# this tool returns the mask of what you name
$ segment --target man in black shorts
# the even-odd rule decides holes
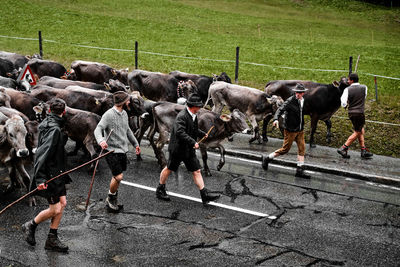
[[[49,204],[49,208],[40,212],[33,220],[29,221],[22,225],[22,229],[25,234],[25,240],[32,246],[36,245],[35,232],[37,225],[46,220],[51,219],[50,230],[45,245],[45,249],[63,252],[68,252],[68,246],[62,243],[58,238],[57,232],[66,204],[66,189],[65,184],[70,183],[71,179],[66,175],[54,180],[47,184],[45,182],[65,171],[66,155],[64,147],[68,137],[66,135],[63,130],[65,107],[65,101],[55,98],[50,101],[50,108],[49,113],[46,118],[39,126],[39,137],[34,166],[34,175],[32,187],[37,185],[39,195],[45,197]]]
[[[341,103],[344,108],[348,107],[348,116],[352,123],[354,132],[349,137],[343,146],[336,151],[344,158],[348,158],[351,157],[347,154],[349,146],[357,139],[361,148],[361,158],[370,158],[374,155],[368,151],[365,146],[364,136],[365,132],[364,129],[365,121],[364,108],[365,104],[365,100],[367,96],[367,86],[358,83],[359,79],[357,73],[351,73],[348,78],[348,83],[351,85],[345,89],[341,97]]]
[[[127,113],[124,108],[128,108],[130,97],[126,92],[118,91],[113,96],[114,106],[104,113],[94,132],[95,138],[102,149],[114,150],[115,152],[105,157],[112,174],[108,195],[106,199],[106,204],[110,211],[118,212],[120,209],[120,205],[118,205],[118,191],[119,185],[123,178],[123,173],[127,168],[127,158],[126,154],[128,151],[128,141],[135,147],[136,155],[140,154],[140,149],[139,144],[129,126]],[[107,142],[106,139],[112,130],[113,130]]]
[[[198,128],[198,122],[196,114],[203,105],[200,97],[196,94],[191,94],[188,99],[186,108],[179,112],[175,121],[171,132],[169,146],[168,145],[169,155],[168,165],[161,171],[159,184],[156,191],[156,197],[162,200],[170,201],[170,199],[166,192],[165,184],[172,171],[177,171],[180,164],[183,161],[188,171],[192,172],[194,182],[200,191],[203,204],[213,201],[219,198],[221,196],[208,192],[204,185],[204,182],[200,170],[200,164],[196,156],[195,149],[199,149],[199,145],[196,140],[199,137],[207,136],[207,134]]]

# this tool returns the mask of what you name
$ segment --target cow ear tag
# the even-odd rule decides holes
[[[220,119],[225,122],[227,122],[231,120],[231,116],[225,114],[221,114],[223,115],[220,115]]]

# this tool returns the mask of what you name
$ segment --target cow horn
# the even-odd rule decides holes
[[[339,84],[336,80],[332,82],[332,85],[338,88],[339,86]]]
[[[104,82],[104,87],[105,85],[106,90],[110,91],[111,89],[110,85],[109,84]]]

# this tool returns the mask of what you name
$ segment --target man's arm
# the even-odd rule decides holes
[[[348,90],[346,87],[346,90],[345,88],[341,97],[341,103],[342,107],[346,108],[345,107],[349,104],[347,103],[348,101]]]
[[[178,116],[175,122],[176,124],[176,135],[178,139],[183,140],[183,141],[191,146],[194,146],[196,142],[196,140],[195,140],[186,133],[186,127],[187,121],[186,121],[184,116]]]

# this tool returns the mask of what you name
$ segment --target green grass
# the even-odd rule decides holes
[[[57,42],[44,42],[44,57],[61,63],[68,67],[72,61],[78,59],[102,62],[118,68],[134,67],[134,52],[102,50],[78,47],[72,44],[133,50],[135,41],[139,41],[139,67],[151,71],[169,72],[175,70],[208,75],[225,71],[234,79],[234,62],[221,62],[160,56],[143,53],[144,51],[206,59],[235,60],[235,47],[240,46],[239,84],[262,89],[270,79],[303,79],[329,83],[347,74],[346,71],[330,72],[280,68],[284,66],[311,69],[348,70],[348,56],[353,56],[354,64],[359,54],[358,72],[361,82],[369,87],[368,101],[375,98],[373,77],[367,73],[400,78],[400,9],[390,9],[356,1],[322,0],[251,0],[247,1],[235,0],[215,1],[193,0],[168,1],[164,0],[100,0],[96,1],[80,0],[61,1],[57,0],[41,0],[17,1],[3,0],[0,9],[0,35],[36,38],[40,29],[44,39]],[[400,80],[378,78],[379,103],[367,101],[367,120],[390,122],[400,124]],[[366,141],[374,153],[400,157],[400,127],[366,123]],[[38,53],[38,42],[34,41],[0,38],[0,50],[29,54]],[[334,146],[340,146],[350,133],[350,121],[334,118]],[[322,122],[318,127],[317,142],[325,145],[325,128]],[[261,63],[269,66],[255,66],[244,62]],[[336,115],[346,117],[345,111],[341,110]]]

